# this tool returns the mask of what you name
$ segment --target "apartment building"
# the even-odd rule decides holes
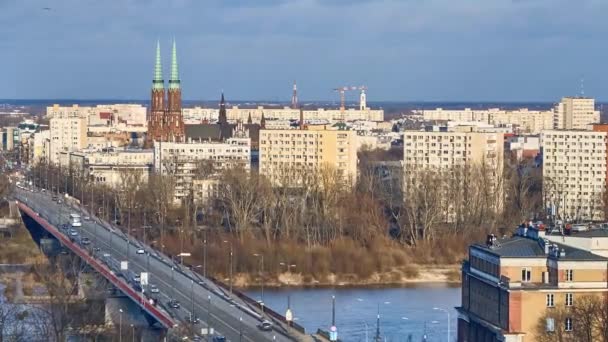
[[[593,98],[583,97],[566,97],[556,106],[554,120],[554,127],[557,129],[572,129],[587,130],[591,129],[591,125],[600,121],[600,112],[595,109],[595,101]]]
[[[248,136],[238,135],[220,142],[216,142],[200,140],[190,140],[184,143],[170,142],[159,142],[154,145],[154,168],[157,173],[174,177],[175,181],[175,188],[174,199],[176,203],[189,196],[194,189],[194,195],[208,193],[215,183],[211,182],[201,182],[202,179],[213,179],[217,176],[218,171],[229,168],[240,167],[247,171],[251,169],[251,140]],[[212,170],[206,170],[208,165],[212,166]],[[192,186],[198,180],[196,189]],[[203,198],[195,198],[195,200],[203,200]]]
[[[543,188],[546,208],[550,210],[557,218],[568,221],[583,220],[604,220],[603,197],[606,189],[607,181],[606,174],[608,169],[607,158],[608,133],[599,131],[565,130],[544,131],[541,135],[541,142],[543,157]]]
[[[403,136],[404,144],[404,168],[406,173],[410,170],[437,169],[485,163],[492,168],[502,167],[503,157],[504,134],[493,132],[478,132],[475,127],[457,127],[453,131],[405,131]]]
[[[601,236],[603,248],[608,245],[608,238],[603,230],[577,236],[547,235],[542,225],[528,226],[522,225],[512,237],[498,239],[489,235],[485,244],[476,244],[469,247],[469,257],[462,267],[462,305],[458,308],[458,326],[457,341],[489,341],[528,342],[536,341],[539,334],[552,334],[558,331],[567,333],[578,328],[573,323],[576,318],[567,314],[583,296],[596,296],[603,301],[608,293],[608,258],[594,253],[583,246],[590,246],[595,237]],[[560,308],[564,309],[565,317],[557,316]]]
[[[108,104],[98,105],[94,107],[90,106],[80,106],[76,104],[69,106],[62,106],[55,104],[52,106],[47,107],[46,113],[48,118],[61,117],[85,117],[87,120],[87,125],[90,126],[126,127],[130,126],[137,127],[147,127],[147,108],[138,104]]]
[[[87,124],[88,120],[87,116],[80,111],[77,107],[72,107],[70,110],[58,111],[53,112],[50,121],[50,162],[59,163],[59,152],[71,152],[80,150],[87,147]]]
[[[422,114],[425,121],[475,121],[497,126],[509,124],[515,126],[517,133],[538,134],[544,130],[559,129],[583,129],[590,130],[592,124],[599,122],[600,114],[595,108],[595,102],[593,98],[577,97],[564,97],[554,108],[547,110],[530,110],[526,108],[507,110],[497,108],[481,109],[446,109],[440,108],[429,110],[414,111],[418,114]]]
[[[29,141],[30,146],[29,150],[30,154],[29,160],[34,164],[42,161],[47,163],[50,159],[50,130],[45,130],[34,133],[32,138]]]
[[[276,184],[286,183],[292,186],[299,186],[302,182],[301,175],[296,170],[312,175],[309,171],[317,171],[327,166],[336,170],[350,182],[354,182],[357,172],[357,137],[355,131],[343,129],[343,125],[336,125],[332,126],[304,126],[298,130],[260,130],[260,172]]]
[[[89,149],[78,151],[63,151],[59,153],[59,164],[63,167],[72,169],[75,172],[99,184],[104,184],[112,187],[119,188],[126,185],[127,182],[131,182],[136,180],[142,183],[146,183],[153,167],[154,151],[150,150],[118,148],[106,148],[102,150]]]

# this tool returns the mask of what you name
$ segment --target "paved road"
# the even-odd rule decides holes
[[[260,322],[259,313],[251,312],[241,309],[245,304],[236,298],[228,298],[218,294],[216,286],[187,270],[179,271],[176,266],[167,258],[154,251],[151,257],[148,248],[144,254],[136,254],[136,245],[143,246],[138,242],[127,243],[126,235],[115,229],[111,231],[99,223],[92,221],[84,221],[82,227],[77,228],[81,236],[90,238],[92,242],[90,247],[99,247],[101,251],[99,255],[106,253],[111,254],[117,261],[129,261],[129,269],[137,273],[148,271],[150,283],[156,284],[160,291],[158,301],[165,306],[171,297],[181,302],[181,308],[166,310],[178,320],[186,324],[186,320],[192,310],[195,316],[199,317],[201,322],[193,327],[199,331],[205,327],[207,322],[218,333],[224,335],[231,341],[291,341],[295,339],[277,330],[266,332],[260,331],[256,325]],[[51,200],[50,196],[46,193],[15,189],[16,198],[24,202],[48,221],[57,227],[69,221],[69,214],[79,212],[65,204],[61,205]],[[308,340],[307,336],[299,335],[296,340]],[[203,281],[207,288],[197,282],[192,279],[199,279]],[[275,325],[275,329],[281,330],[283,328]]]

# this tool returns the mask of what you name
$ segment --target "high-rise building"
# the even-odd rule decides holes
[[[575,315],[577,306],[587,297],[603,302],[608,294],[607,278],[608,260],[605,254],[608,238],[603,230],[585,232],[570,236],[547,234],[541,225],[520,227],[513,237],[499,238],[489,235],[485,244],[475,244],[469,247],[469,256],[462,266],[461,305],[458,309],[458,324],[457,341],[504,341],[523,342],[543,340],[559,341],[555,336],[569,336],[578,329],[585,328],[572,322],[580,322]]]
[[[185,131],[182,113],[181,82],[179,78],[176,45],[174,40],[172,50],[171,73],[168,90],[165,92],[164,82],[162,74],[162,68],[160,47],[160,43],[157,42],[155,70],[151,94],[151,100],[150,113],[148,121],[148,128],[147,145],[151,146],[154,141],[183,141]]]
[[[294,177],[303,177],[296,170],[312,176],[314,172],[321,171],[323,167],[327,166],[337,171],[347,181],[354,182],[357,170],[357,139],[355,131],[341,129],[341,126],[308,126],[303,129],[297,130],[272,130],[264,129],[260,131],[260,172],[276,184],[295,186],[302,185],[302,179],[294,179]]]
[[[560,130],[544,131],[541,135],[541,144],[543,156],[543,188],[546,208],[551,211],[553,215],[562,220],[604,220],[603,203],[603,197],[606,190],[607,172],[608,168],[607,159],[608,132],[600,130],[602,126],[598,126],[595,131],[569,130]]]
[[[581,97],[564,97],[556,107],[555,113],[554,126],[557,129],[571,129],[590,130],[592,124],[600,122],[600,115],[599,111],[595,110],[595,102],[593,98]]]
[[[55,163],[59,163],[59,153],[77,151],[87,147],[87,126],[88,118],[86,114],[78,110],[71,111],[60,111],[53,115],[50,121],[50,162]]]

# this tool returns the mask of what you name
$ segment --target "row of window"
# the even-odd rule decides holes
[[[524,282],[530,282],[531,280],[531,274],[532,270],[531,267],[523,267],[521,270],[521,281]],[[564,271],[565,275],[565,281],[570,282],[574,281],[573,280],[573,276],[574,274],[572,269],[568,269]]]
[[[546,295],[546,306],[549,307],[555,307],[555,295],[552,293],[550,293]],[[567,307],[573,306],[573,293],[566,293],[565,296],[565,300],[564,302]]]

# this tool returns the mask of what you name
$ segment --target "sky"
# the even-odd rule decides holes
[[[608,19],[608,1],[604,0],[103,0],[0,0],[0,99],[148,99],[149,95],[157,40],[161,43],[164,72],[168,80],[171,40],[176,39],[184,100],[215,100],[223,89],[228,100],[256,100],[289,101],[293,82],[297,81],[300,101],[337,100],[336,87],[367,85],[369,101],[556,101],[563,96],[580,94],[583,78],[585,95],[608,100]],[[354,101],[358,96],[353,92],[347,97]]]

